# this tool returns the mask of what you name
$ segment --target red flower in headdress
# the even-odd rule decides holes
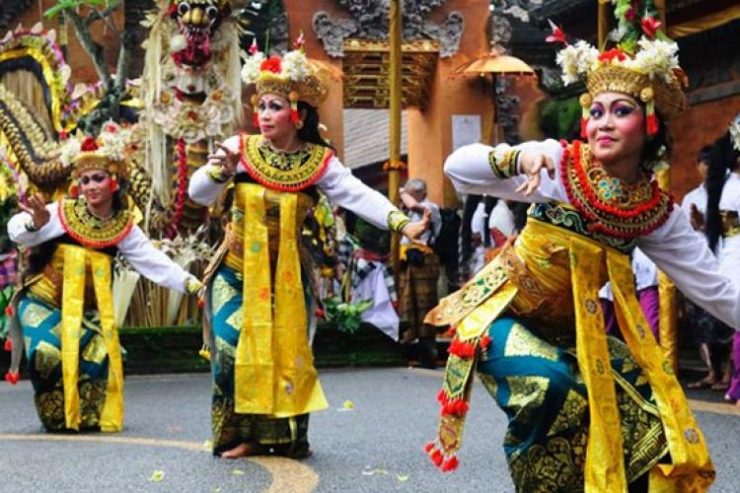
[[[661,27],[662,23],[658,21],[652,16],[649,16],[642,19],[641,24],[642,29],[646,36],[651,39],[655,37],[657,30]]]
[[[281,58],[276,56],[272,56],[261,63],[260,68],[261,71],[269,71],[278,74],[281,72]]]
[[[548,19],[548,21],[552,30],[552,34],[546,37],[546,42],[551,43],[555,42],[559,42],[567,46],[567,38],[563,30],[555,24],[552,20]]]
[[[81,150],[86,152],[90,152],[98,150],[99,148],[96,141],[94,137],[90,136],[89,136],[84,139],[84,140],[81,145]]]
[[[626,59],[626,56],[622,50],[618,48],[613,48],[603,52],[598,55],[598,60],[602,62],[612,62],[615,58],[619,61],[622,61]]]

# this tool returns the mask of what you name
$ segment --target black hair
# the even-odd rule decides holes
[[[664,119],[656,113],[658,124],[658,131],[653,137],[648,136],[642,151],[642,158],[641,162],[648,166],[660,160],[669,158],[671,154],[673,146],[673,142],[667,125]],[[643,110],[646,108],[643,103]]]
[[[707,145],[703,147],[702,147],[698,153],[697,156],[697,162],[703,162],[708,165],[710,158],[710,154],[712,147],[713,146]]]
[[[720,199],[728,171],[734,171],[738,166],[738,158],[740,158],[740,152],[733,147],[731,135],[728,131],[712,145],[708,157],[709,167],[705,183],[708,197],[707,202],[706,221],[705,232],[711,249],[714,250],[722,233],[722,224],[719,207]]]
[[[298,107],[299,113],[305,114],[303,121],[303,127],[299,129],[297,134],[299,139],[304,142],[308,142],[330,148],[334,150],[334,147],[324,140],[320,134],[319,127],[319,117],[317,108],[303,101],[298,101]]]

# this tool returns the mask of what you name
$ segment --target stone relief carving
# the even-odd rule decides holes
[[[337,0],[337,3],[349,12],[350,18],[333,18],[325,11],[316,12],[313,19],[313,28],[328,54],[333,57],[343,57],[342,42],[349,37],[379,40],[388,38],[388,19],[390,4],[389,0]],[[407,41],[430,38],[438,42],[440,46],[440,56],[445,57],[452,56],[458,49],[464,26],[464,17],[458,12],[451,12],[441,24],[436,24],[425,19],[430,12],[443,4],[446,0],[403,0],[403,38]]]

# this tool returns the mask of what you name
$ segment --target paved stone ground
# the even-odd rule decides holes
[[[274,458],[228,461],[211,457],[205,446],[209,436],[210,383],[208,374],[131,377],[126,380],[126,428],[121,434],[43,434],[34,411],[31,385],[25,381],[16,386],[0,385],[0,488],[4,493],[89,492],[313,492],[513,492],[500,446],[507,421],[480,385],[475,387],[458,472],[444,476],[431,466],[421,448],[434,435],[438,409],[434,397],[441,381],[441,371],[393,369],[322,371],[321,380],[332,407],[311,417],[310,435],[314,456],[302,462]],[[709,443],[719,475],[712,492],[736,492],[740,467],[737,456],[740,447],[740,411],[717,400],[719,395],[706,392],[689,395]],[[344,410],[345,400],[353,403],[353,410]]]

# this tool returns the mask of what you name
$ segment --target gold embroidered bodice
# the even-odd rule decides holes
[[[662,225],[670,215],[674,204],[670,195],[660,189],[656,180],[652,180],[644,173],[639,181],[633,184],[627,184],[616,178],[611,176],[593,159],[589,146],[576,140],[572,144],[562,143],[564,148],[560,169],[561,180],[570,202],[586,221],[586,225],[589,230],[613,237],[628,240],[650,233]]]
[[[63,199],[59,204],[59,215],[65,232],[75,241],[86,247],[101,249],[117,245],[128,233],[134,225],[134,215],[129,209],[124,208],[117,211],[109,218],[101,219],[93,215],[87,208],[84,198],[77,199]]]
[[[331,149],[317,144],[303,143],[298,151],[291,153],[280,152],[272,149],[262,135],[249,135],[245,134],[241,136],[240,146],[243,165],[252,179],[266,187],[275,190],[293,192],[304,190],[315,183],[323,174],[331,158],[334,154]]]

